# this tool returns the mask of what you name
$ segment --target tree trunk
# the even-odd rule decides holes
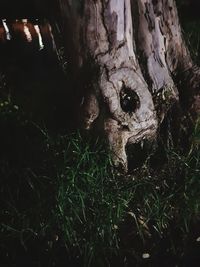
[[[82,120],[86,129],[90,129],[94,126],[104,131],[108,139],[115,165],[127,171],[127,164],[126,145],[139,142],[144,139],[156,138],[158,128],[170,108],[176,103],[184,104],[190,112],[197,113],[199,108],[199,70],[193,63],[183,38],[179,22],[175,0],[95,0],[60,0],[60,5],[63,21],[63,31],[66,49],[75,79],[79,81],[79,90],[82,90],[81,110],[83,115]],[[180,76],[182,81],[177,82]]]

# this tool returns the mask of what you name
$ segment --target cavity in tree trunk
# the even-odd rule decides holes
[[[179,22],[175,0],[78,0],[60,0],[60,8],[62,15],[62,26],[66,49],[72,69],[74,80],[80,81],[76,84],[82,92],[81,107],[83,124],[86,129],[97,128],[103,130],[107,137],[112,153],[115,165],[127,170],[127,163],[126,146],[132,143],[137,143],[144,139],[156,138],[159,126],[170,109],[177,103],[193,115],[197,114],[200,107],[199,102],[199,70],[193,63],[183,38]]]

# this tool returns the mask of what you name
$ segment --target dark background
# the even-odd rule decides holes
[[[19,17],[17,18],[34,17],[53,17],[57,15],[58,9],[58,0],[11,0],[0,0],[0,17],[3,18],[14,18]],[[181,14],[180,15],[186,16],[197,17],[199,16],[200,8],[200,1],[198,0],[177,0],[177,4],[182,9],[180,10]],[[72,0],[75,1],[79,1],[77,0]]]
[[[54,17],[57,13],[58,8],[57,3],[59,1],[53,0],[25,0],[27,1],[21,0],[0,0],[0,17],[3,18],[24,18],[31,17],[29,18],[36,17],[40,18],[45,17]]]

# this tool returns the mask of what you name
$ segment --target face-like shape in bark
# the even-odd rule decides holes
[[[153,101],[147,85],[144,79],[135,55],[132,31],[132,27],[131,8],[129,0],[123,0],[119,1],[115,0],[106,1],[95,1],[88,0],[86,6],[86,12],[88,15],[86,23],[86,36],[89,53],[91,54],[99,68],[98,82],[95,86],[96,90],[85,99],[86,121],[87,128],[89,128],[103,110],[104,129],[108,139],[113,157],[114,164],[121,167],[122,169],[127,170],[127,157],[125,148],[128,143],[134,143],[138,142],[144,138],[150,138],[156,134],[157,122]],[[101,102],[101,105],[96,104]]]
[[[149,139],[156,135],[158,124],[164,117],[167,111],[170,107],[178,98],[178,93],[171,74],[176,70],[179,57],[187,55],[186,49],[181,45],[181,33],[177,18],[176,12],[175,1],[171,0],[165,1],[135,0],[136,1],[124,0],[85,0],[82,19],[79,34],[82,38],[84,50],[78,49],[77,55],[82,53],[82,57],[87,63],[87,57],[92,58],[99,71],[93,91],[85,97],[85,125],[89,129],[93,122],[100,116],[104,123],[104,130],[107,136],[113,156],[113,160],[116,166],[121,165],[126,171],[127,167],[127,157],[125,149],[127,144],[140,142],[143,139]],[[131,10],[133,11],[134,17],[132,18]],[[131,9],[131,2],[133,5]]]

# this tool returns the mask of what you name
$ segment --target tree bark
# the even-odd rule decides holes
[[[81,101],[82,119],[85,128],[90,130],[93,126],[104,131],[107,137],[113,157],[114,164],[122,169],[127,171],[127,163],[126,146],[132,143],[137,143],[144,139],[156,139],[158,128],[170,108],[176,103],[187,103],[187,109],[196,114],[199,108],[199,79],[200,71],[193,63],[183,38],[177,12],[175,0],[88,0],[82,1],[60,0],[60,8],[63,20],[63,32],[65,40],[65,46],[75,79],[79,80],[83,96]],[[181,75],[181,82],[176,82]]]

